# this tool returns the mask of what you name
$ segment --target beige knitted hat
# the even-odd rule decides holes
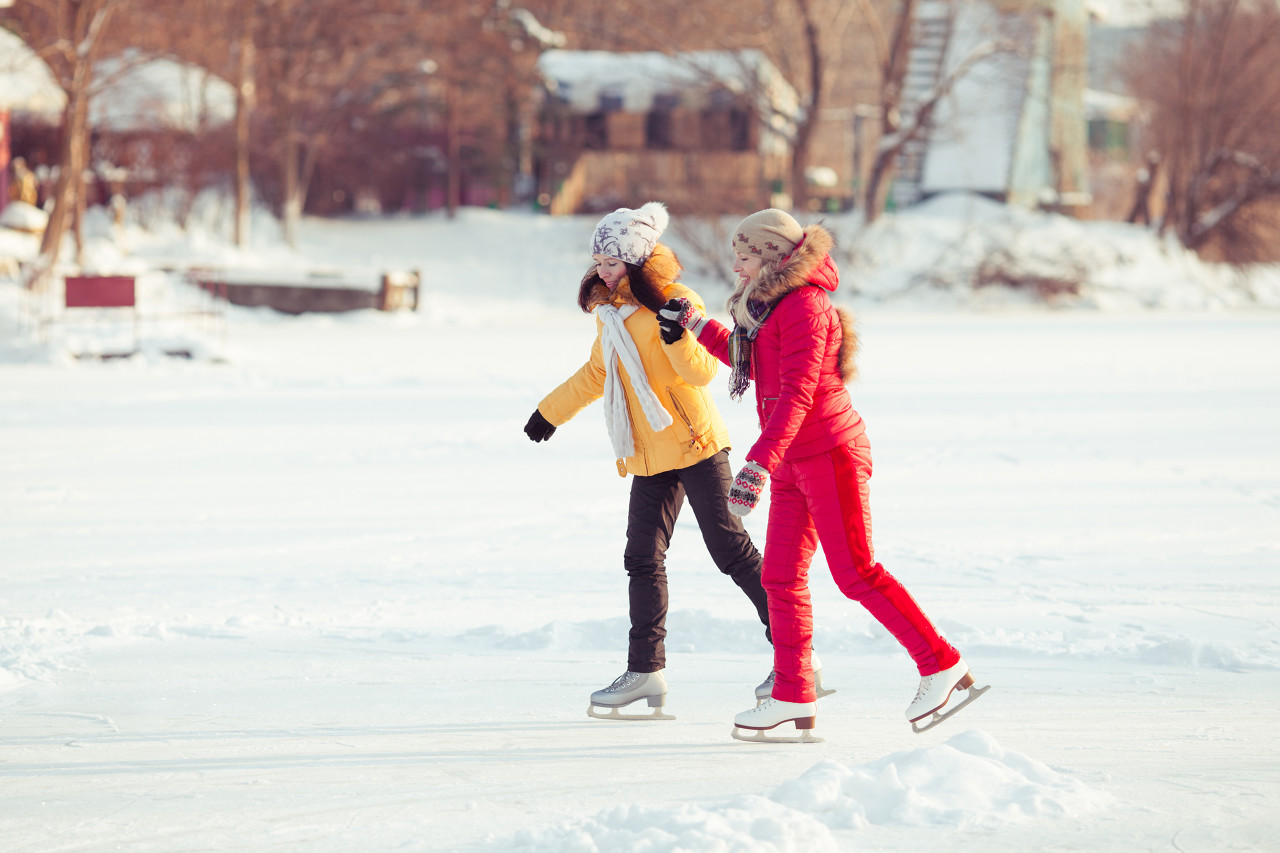
[[[781,210],[772,208],[753,213],[738,224],[732,242],[732,250],[736,253],[759,257],[767,261],[777,261],[791,254],[803,239],[803,230],[800,224],[789,214]]]

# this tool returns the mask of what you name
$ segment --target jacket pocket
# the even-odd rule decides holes
[[[759,428],[763,430],[775,409],[780,398],[776,397],[761,397],[758,408]]]
[[[689,437],[689,444],[691,449],[697,452],[702,451],[706,445],[703,435],[695,427],[694,421],[690,416],[686,407],[677,396],[674,386],[667,386],[667,391],[676,414],[687,430]]]

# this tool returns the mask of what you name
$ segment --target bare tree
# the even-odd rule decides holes
[[[254,37],[260,17],[269,0],[131,0],[118,16],[119,26],[114,28],[111,47],[116,50],[134,50],[146,57],[161,56],[196,64],[216,77],[229,82],[235,91],[234,146],[234,204],[233,229],[235,244],[247,245],[251,194],[250,161],[251,141],[250,137],[251,117],[255,102],[254,57],[255,50]]]
[[[864,192],[863,205],[867,222],[873,221],[884,211],[890,187],[900,158],[905,148],[929,132],[939,105],[974,67],[993,56],[1013,50],[1011,43],[999,38],[981,40],[948,65],[944,66],[931,88],[915,104],[907,104],[905,97],[909,56],[916,45],[915,32],[918,0],[904,0],[898,8],[891,35],[887,36],[874,7],[866,0],[861,0],[859,6],[875,37],[880,79],[878,98],[880,113],[880,139]]]
[[[1155,26],[1127,73],[1134,91],[1151,105],[1150,145],[1159,155],[1168,184],[1165,214],[1159,227],[1173,231],[1185,246],[1214,257],[1236,262],[1278,258],[1272,221],[1280,198],[1280,74],[1280,7],[1264,0],[1191,0],[1182,18]]]
[[[63,240],[69,227],[75,231],[78,250],[83,246],[79,220],[84,204],[83,174],[89,160],[89,109],[93,91],[95,65],[103,55],[107,32],[114,15],[131,0],[25,0],[8,8],[0,9],[0,22],[17,32],[45,62],[67,98],[62,121],[62,136],[50,219],[41,243],[42,271],[47,274],[57,262]]]
[[[538,52],[558,35],[545,30],[530,11],[500,0],[480,2],[445,7],[432,25],[432,31],[451,34],[448,44],[434,41],[430,44],[434,79],[440,91],[446,142],[447,189],[446,198],[447,211],[452,217],[461,203],[463,165],[481,168],[487,163],[503,172],[496,182],[509,198],[512,178],[520,169],[521,148],[520,131],[525,119],[522,108],[532,94],[536,76],[535,68]]]
[[[296,246],[298,226],[313,172],[337,127],[375,97],[381,58],[390,45],[399,45],[412,29],[406,26],[404,15],[392,7],[401,5],[367,0],[357,8],[345,0],[275,0],[255,20],[252,39],[260,85],[258,95],[270,108],[283,189],[281,204],[285,241]]]

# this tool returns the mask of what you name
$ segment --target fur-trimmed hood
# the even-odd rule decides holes
[[[817,286],[832,294],[839,287],[839,271],[830,254],[835,245],[834,236],[822,224],[812,224],[803,229],[803,238],[792,254],[776,264],[766,263],[759,274],[729,298],[728,309],[737,324],[750,328],[759,325],[748,309],[748,304],[755,303],[771,306],[790,293],[804,286]],[[853,315],[843,308],[835,308],[840,318],[843,334],[839,357],[841,378],[846,385],[856,377],[856,357],[859,345]]]

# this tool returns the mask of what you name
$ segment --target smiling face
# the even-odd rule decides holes
[[[626,265],[622,260],[604,255],[597,254],[592,257],[596,264],[596,272],[611,290],[616,288],[627,273]]]
[[[738,276],[737,286],[741,287],[758,275],[764,263],[763,259],[758,256],[736,253],[733,270]]]

